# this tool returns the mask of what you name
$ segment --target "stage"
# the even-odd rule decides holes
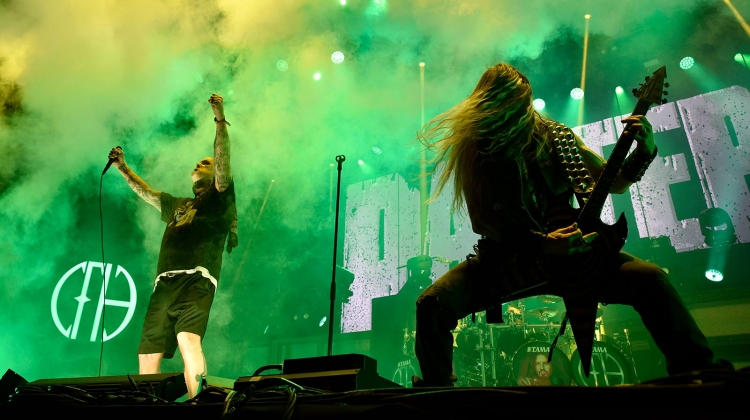
[[[750,386],[750,371],[732,373],[694,375],[695,383],[659,383],[607,388],[549,387],[428,388],[424,389],[402,388],[325,393],[313,392],[309,389],[298,390],[294,397],[280,387],[274,391],[264,390],[260,381],[254,396],[230,391],[211,390],[207,396],[199,396],[196,402],[171,403],[133,402],[129,404],[103,404],[76,403],[62,399],[33,397],[26,399],[12,398],[11,403],[3,405],[2,412],[12,412],[35,418],[57,415],[63,410],[70,417],[78,419],[99,418],[115,415],[136,417],[141,419],[160,418],[167,416],[195,416],[204,419],[243,418],[266,419],[291,418],[305,419],[386,418],[390,416],[411,416],[440,419],[469,418],[489,415],[495,417],[509,414],[520,415],[553,415],[557,418],[577,418],[591,415],[648,417],[665,414],[724,413],[739,410]]]

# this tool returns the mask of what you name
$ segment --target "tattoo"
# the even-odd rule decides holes
[[[136,174],[126,165],[122,165],[120,168],[120,172],[132,190],[141,198],[149,204],[153,206],[158,210],[161,211],[161,207],[160,198],[161,192],[152,190],[147,183]]]
[[[219,191],[225,191],[229,186],[232,179],[230,161],[230,144],[226,124],[217,124],[216,135],[214,143],[214,171],[216,179],[216,186]]]

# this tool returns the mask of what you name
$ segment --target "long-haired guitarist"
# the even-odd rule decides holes
[[[452,180],[455,191],[453,207],[456,212],[466,205],[474,232],[483,236],[474,254],[450,270],[422,293],[417,302],[417,333],[415,347],[423,378],[413,378],[416,386],[449,386],[457,379],[452,374],[452,330],[461,318],[507,301],[541,294],[566,295],[570,276],[563,275],[579,269],[575,265],[588,255],[596,255],[596,247],[606,242],[605,235],[581,230],[574,218],[568,221],[554,210],[563,203],[568,209],[575,192],[584,197],[604,170],[606,162],[564,126],[537,113],[532,106],[532,89],[527,78],[511,65],[499,64],[485,71],[470,96],[428,123],[418,138],[435,153],[434,163],[441,168],[436,196]],[[713,352],[663,269],[617,249],[610,255],[602,254],[596,266],[597,279],[580,287],[592,293],[600,303],[632,305],[666,358],[668,373],[713,367]],[[609,192],[621,194],[641,178],[657,153],[651,126],[643,114],[624,118],[627,132],[638,146],[625,160]],[[558,275],[566,281],[554,281]]]

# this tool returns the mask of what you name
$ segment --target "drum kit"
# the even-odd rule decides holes
[[[555,306],[562,306],[562,298],[552,295],[543,295],[511,302],[503,305],[504,324],[488,324],[483,312],[463,319],[454,331],[454,372],[459,379],[458,386],[518,386],[551,385],[604,386],[634,383],[630,345],[627,334],[615,334],[611,337],[606,335],[602,318],[603,312],[601,308],[597,311],[596,329],[590,377],[584,376],[572,331],[569,327],[560,335],[549,362],[548,357],[552,343],[558,335],[565,312],[558,310]]]

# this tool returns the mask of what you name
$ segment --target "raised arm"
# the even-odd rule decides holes
[[[230,160],[230,143],[227,128],[229,124],[225,118],[223,106],[223,98],[217,94],[213,94],[209,100],[215,116],[216,128],[216,134],[214,144],[214,163],[215,185],[219,192],[225,191],[229,186],[232,180]]]
[[[128,166],[125,162],[123,149],[113,148],[108,155],[110,159],[114,158],[116,160],[112,163],[119,171],[133,191],[141,198],[149,204],[153,206],[158,210],[161,211],[161,192],[154,190],[141,178],[133,171]]]

